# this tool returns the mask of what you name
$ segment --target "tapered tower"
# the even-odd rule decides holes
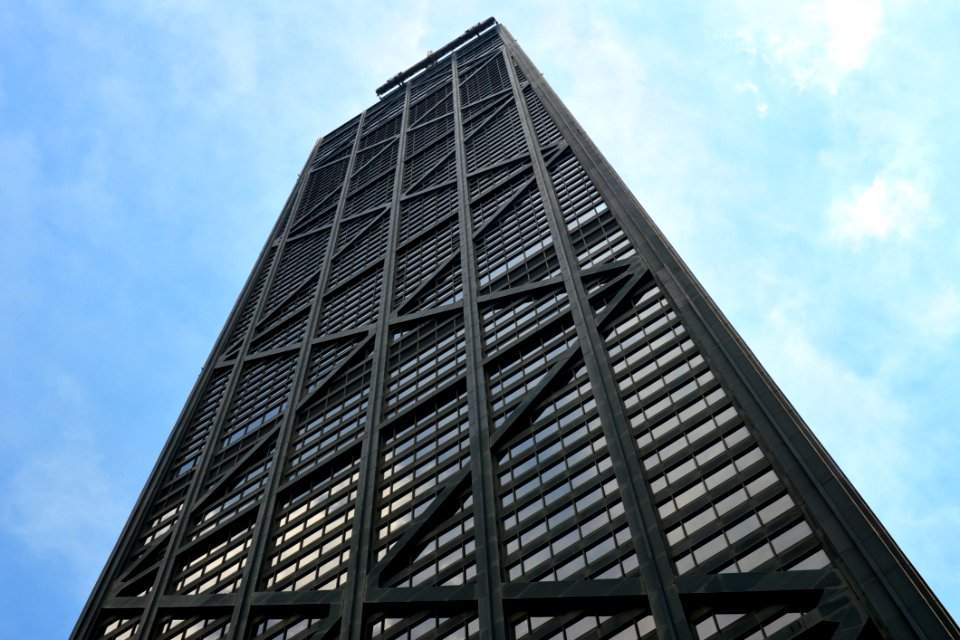
[[[957,638],[955,623],[502,24],[491,18],[378,89],[381,100],[316,143],[74,631],[74,638],[204,640],[511,638]]]

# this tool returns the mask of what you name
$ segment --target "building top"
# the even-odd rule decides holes
[[[388,80],[376,90],[377,95],[381,98],[395,89],[403,86],[410,78],[431,67],[437,62],[454,51],[468,41],[477,36],[496,24],[495,17],[490,17],[467,30],[460,36],[434,52],[429,52],[422,60]]]

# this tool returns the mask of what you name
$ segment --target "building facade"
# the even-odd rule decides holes
[[[958,638],[957,626],[504,27],[489,19],[380,88],[380,101],[317,142],[75,629],[73,638],[195,640],[514,638]]]

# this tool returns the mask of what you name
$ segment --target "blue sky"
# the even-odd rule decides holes
[[[960,221],[957,217],[960,90],[953,80],[960,65],[960,9],[955,3],[892,1],[668,3],[455,2],[291,2],[266,6],[198,1],[61,3],[0,1],[0,396],[0,603],[0,638],[48,638],[67,636],[315,139],[375,101],[374,87],[490,14],[506,24],[622,176],[954,615],[960,614],[960,430],[957,425],[960,351]]]

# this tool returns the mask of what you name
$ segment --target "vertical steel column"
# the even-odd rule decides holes
[[[640,569],[656,626],[661,637],[673,640],[692,640],[693,636],[679,597],[663,533],[660,529],[651,493],[645,482],[638,458],[631,449],[629,422],[619,401],[619,392],[605,353],[605,345],[596,326],[585,289],[579,277],[579,269],[555,192],[537,140],[535,127],[527,107],[513,63],[513,51],[517,46],[501,26],[505,48],[503,52],[538,186],[552,235],[586,367],[593,387],[605,397],[618,400],[597,403],[602,426],[640,564]]]
[[[399,217],[399,202],[402,191],[403,171],[411,94],[409,84],[405,90],[404,105],[398,144],[397,165],[389,215],[380,306],[375,337],[366,424],[361,451],[357,507],[351,539],[348,581],[344,594],[341,636],[342,640],[361,640],[364,636],[364,606],[369,568],[371,542],[374,531],[374,511],[376,504],[377,473],[379,456],[379,436],[387,361],[389,353],[389,318],[393,289]]]
[[[309,354],[321,307],[321,303],[336,241],[362,134],[366,110],[360,116],[333,222],[312,298],[307,327],[301,346],[286,403],[288,408],[279,431],[277,444],[272,457],[268,481],[253,532],[253,539],[238,591],[238,599],[231,618],[231,630],[236,638],[244,637],[250,614],[250,602],[257,587],[266,550],[269,543],[278,489],[283,478],[284,464],[292,434],[302,389],[309,366]]]
[[[281,215],[248,282],[245,294],[249,295],[261,262],[265,260],[271,246],[276,243],[277,251],[267,275],[249,326],[238,350],[238,355],[222,398],[216,419],[204,443],[202,452],[184,502],[184,508],[173,529],[164,559],[154,583],[154,588],[148,596],[137,638],[144,639],[151,637],[156,620],[159,601],[163,595],[176,561],[178,551],[188,527],[194,504],[199,495],[231,403],[239,381],[244,359],[254,334],[257,320],[262,313],[269,287],[278,267],[280,251],[289,231],[291,219],[302,197],[307,181],[309,163],[322,141],[318,140],[305,164],[294,191],[296,195],[288,216]]]
[[[466,376],[468,399],[471,477],[474,500],[475,544],[477,563],[477,601],[481,640],[505,640],[506,632],[502,598],[502,581],[497,502],[490,439],[489,405],[483,361],[481,322],[478,304],[478,287],[472,217],[470,210],[457,58],[454,52],[452,63],[453,98],[461,269],[463,287],[466,354]]]

